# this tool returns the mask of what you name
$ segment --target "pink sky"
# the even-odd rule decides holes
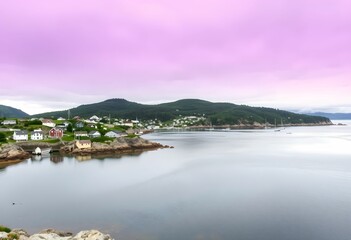
[[[144,0],[82,1],[62,0],[58,1],[36,0],[29,1],[3,0],[0,4],[0,104],[9,105],[31,113],[66,109],[84,103],[92,103],[115,97],[146,103],[156,103],[187,98],[198,98],[214,101],[221,101],[258,106],[266,106],[292,110],[320,110],[338,112],[351,112],[351,13],[351,2],[347,0],[249,0],[245,1],[223,0],[156,0],[152,1]]]

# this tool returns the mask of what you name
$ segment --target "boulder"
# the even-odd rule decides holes
[[[61,237],[69,237],[73,236],[73,233],[69,232],[57,231],[59,230],[51,229],[45,229],[41,231],[40,234],[49,234],[54,233]]]
[[[72,237],[62,237],[55,233],[38,233],[40,234],[35,234],[31,236],[30,236],[28,240],[67,240],[71,238]]]
[[[70,239],[71,240],[113,240],[110,235],[106,234],[104,234],[96,230],[90,230],[88,231],[82,231],[77,234],[77,235]]]
[[[15,234],[20,237],[17,239],[19,240],[28,240],[28,239],[30,236],[25,230],[21,229],[12,229],[11,233]]]
[[[8,233],[4,232],[0,232],[0,239],[6,239],[8,235]]]
[[[0,161],[17,160],[22,160],[26,159],[30,157],[30,154],[22,149],[22,148],[14,144],[4,144],[0,149]]]

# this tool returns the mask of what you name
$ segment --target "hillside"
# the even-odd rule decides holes
[[[307,113],[308,115],[315,116],[321,116],[326,117],[333,120],[350,120],[351,118],[351,113],[332,113],[320,112],[317,112],[313,113]]]
[[[173,102],[154,105],[145,105],[128,101],[124,99],[110,99],[103,102],[79,106],[70,110],[71,116],[90,117],[93,115],[104,116],[110,115],[114,118],[124,118],[133,119],[137,118],[141,120],[155,119],[156,118],[162,121],[167,121],[175,118],[180,115],[185,116],[197,115],[205,116],[213,125],[236,124],[241,122],[250,123],[256,122],[263,123],[267,122],[273,124],[275,121],[295,124],[310,123],[329,122],[329,118],[299,114],[286,111],[269,108],[253,107],[242,105],[237,105],[230,103],[214,103],[207,101],[195,99],[185,99]],[[67,111],[58,111],[34,115],[33,117],[53,117],[55,118],[67,116]]]
[[[0,118],[21,118],[28,117],[29,115],[21,110],[19,109],[18,109],[3,105],[0,105]]]

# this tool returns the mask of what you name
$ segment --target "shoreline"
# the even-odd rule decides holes
[[[30,158],[32,155],[31,153],[36,147],[47,148],[53,147],[54,151],[59,153],[64,156],[87,156],[110,155],[108,156],[117,155],[121,155],[137,153],[141,153],[147,151],[173,147],[144,139],[139,137],[137,138],[118,138],[113,141],[114,142],[104,143],[93,142],[89,148],[82,148],[77,147],[77,140],[64,143],[53,143],[55,144],[40,142],[22,142],[5,144],[0,147],[0,167],[4,167],[19,163]]]
[[[0,230],[0,239],[4,239],[9,240],[13,239],[26,240],[113,240],[115,239],[108,234],[105,234],[97,230],[85,230],[81,231],[74,235],[73,233],[64,231],[59,231],[55,229],[46,229],[34,234],[30,235],[26,230],[20,229],[9,229],[3,226],[3,230]]]

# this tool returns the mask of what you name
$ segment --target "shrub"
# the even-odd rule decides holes
[[[7,141],[6,134],[5,134],[1,132],[0,133],[0,143],[6,143]]]
[[[7,237],[8,240],[18,240],[19,238],[18,234],[14,233],[9,233]]]
[[[11,229],[7,227],[0,225],[0,232],[4,232],[8,233],[11,232]]]

